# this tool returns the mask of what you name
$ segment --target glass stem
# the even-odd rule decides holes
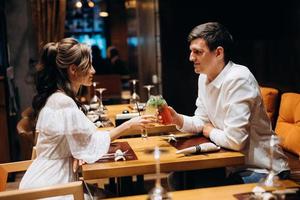
[[[150,99],[150,88],[148,89],[147,87],[148,91],[148,99]]]
[[[160,163],[159,159],[156,159],[156,181],[155,186],[157,187],[161,187],[160,174]]]
[[[103,107],[102,97],[102,93],[101,91],[99,96],[100,102],[100,107]]]
[[[273,157],[274,155],[273,146],[270,146],[270,171],[273,172]]]
[[[133,88],[133,93],[136,93],[136,87],[134,83]]]

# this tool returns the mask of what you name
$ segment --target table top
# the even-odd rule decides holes
[[[255,184],[248,184],[234,185],[218,187],[204,188],[200,189],[186,190],[171,192],[170,193],[171,196],[173,200],[197,200],[217,199],[228,200],[236,200],[236,198],[232,195],[237,194],[251,192],[252,190],[257,184],[253,183]],[[115,200],[121,199],[124,200],[143,200],[147,199],[147,195],[138,195],[136,196],[132,196],[116,198],[112,198]],[[286,188],[295,187],[299,187],[299,185],[289,180],[284,180],[286,181],[282,181],[282,183]]]
[[[134,160],[112,162],[88,164],[82,165],[82,173],[85,180],[101,178],[115,177],[148,174],[155,173],[155,162],[153,154],[147,153],[147,150],[153,150],[157,145],[160,149],[166,151],[161,156],[160,162],[161,164],[161,172],[166,172],[188,170],[222,167],[240,165],[244,165],[244,156],[241,152],[227,151],[222,151],[211,153],[205,153],[196,155],[188,156],[181,154],[176,154],[177,149],[171,145],[161,136],[152,136],[147,139],[137,138],[118,139],[114,142],[128,142],[135,153],[138,159]]]

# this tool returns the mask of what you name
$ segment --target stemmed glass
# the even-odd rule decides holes
[[[160,173],[160,158],[161,152],[159,148],[159,147],[156,146],[154,150],[154,158],[156,162],[156,178],[155,187],[149,192],[147,200],[170,200],[172,199],[165,189],[163,188],[161,184]]]
[[[99,92],[99,104],[98,111],[101,113],[99,114],[104,114],[107,109],[103,104],[103,102],[102,93],[108,89],[104,88],[96,88],[98,89],[94,89],[98,92]]]
[[[155,86],[153,85],[144,85],[145,86],[143,87],[147,89],[148,99],[150,98],[151,94],[151,89]]]
[[[130,99],[130,104],[134,105],[133,106],[133,107],[138,106],[138,105],[140,98],[138,94],[136,92],[136,84],[138,81],[137,79],[133,79],[129,81],[132,83],[133,87],[133,92]]]
[[[99,108],[99,104],[100,104],[99,100],[96,94],[96,87],[98,83],[99,82],[94,82],[92,83],[94,92],[93,96],[90,101],[90,106],[91,110],[97,110]]]
[[[151,96],[153,95],[149,96],[147,103],[146,101],[145,109],[143,113],[143,115],[156,115],[157,113],[157,107],[156,100],[156,96]],[[141,133],[141,137],[144,139],[147,139],[148,135],[148,133],[147,129],[143,129]]]
[[[278,142],[278,137],[277,139],[275,135],[272,135],[270,141],[270,170],[266,178],[265,178],[261,181],[261,185],[263,186],[270,187],[279,187],[280,185],[279,178],[275,173],[273,169],[273,163],[274,153],[274,149]]]

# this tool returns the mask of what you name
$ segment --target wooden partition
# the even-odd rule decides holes
[[[6,98],[5,91],[5,81],[4,77],[0,76],[0,136],[1,140],[0,151],[0,163],[9,162],[10,160],[9,146],[8,131],[7,122],[6,101],[5,96]]]

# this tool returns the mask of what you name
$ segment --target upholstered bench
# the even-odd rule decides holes
[[[283,93],[281,97],[280,105],[279,109],[279,113],[276,124],[275,131],[281,140],[280,142],[285,152],[288,157],[289,164],[291,169],[291,179],[299,183],[300,183],[300,158],[299,160],[300,152],[300,94],[294,93]]]
[[[276,115],[278,114],[277,109],[278,108],[279,92],[277,89],[269,87],[262,87],[261,85],[260,89],[264,105],[266,111],[271,121],[273,129],[275,127],[276,119]]]

